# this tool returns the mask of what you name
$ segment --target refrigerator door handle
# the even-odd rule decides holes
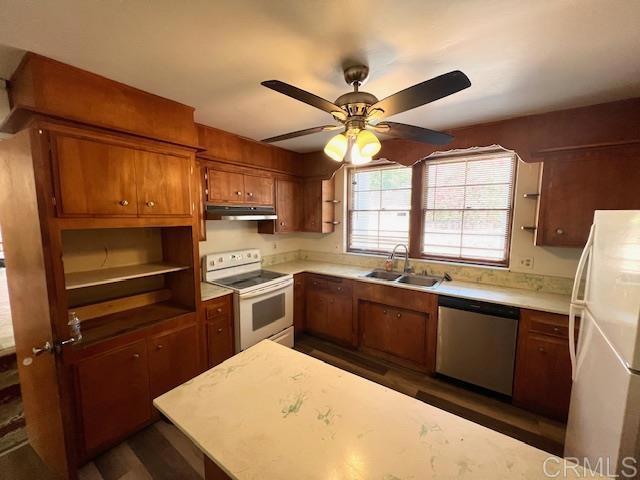
[[[576,310],[579,310],[580,316],[582,319],[582,310],[577,307],[572,303],[569,310],[568,334],[570,359],[571,363],[572,375],[572,381],[575,381],[576,376],[577,364],[576,339],[575,338],[575,321],[577,314]]]
[[[584,271],[586,265],[591,253],[593,241],[595,224],[592,224],[587,241],[580,258],[577,269],[571,296],[571,305],[585,306],[586,302],[586,298],[580,299],[579,294],[580,286]],[[585,286],[585,298],[586,296],[589,279],[587,277],[587,282]]]

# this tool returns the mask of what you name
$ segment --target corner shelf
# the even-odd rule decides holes
[[[185,270],[192,268],[189,266],[179,265],[168,263],[151,263],[121,267],[108,268],[96,270],[68,273],[65,274],[65,280],[66,290],[70,290],[119,282],[132,279]]]

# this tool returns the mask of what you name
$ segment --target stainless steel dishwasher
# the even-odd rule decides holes
[[[439,296],[436,372],[457,379],[507,395],[512,395],[514,366],[519,315],[519,308],[458,298]]]

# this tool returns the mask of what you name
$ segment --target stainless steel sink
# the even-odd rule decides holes
[[[394,281],[403,276],[402,274],[394,272],[388,272],[384,270],[375,270],[366,274],[365,277],[384,280],[389,281]]]
[[[394,281],[401,283],[425,287],[432,287],[440,283],[442,279],[438,277],[425,276],[419,275],[404,275]]]
[[[401,283],[409,285],[419,286],[428,288],[438,285],[443,279],[439,277],[430,276],[426,275],[406,274],[395,272],[390,272],[383,270],[374,270],[364,275],[364,276],[370,278],[387,281],[391,283]]]

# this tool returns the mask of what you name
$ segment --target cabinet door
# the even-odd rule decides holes
[[[222,316],[224,317],[218,317],[211,321],[206,321],[206,329],[208,349],[208,367],[210,368],[220,363],[234,355],[234,343],[233,328],[231,318]]]
[[[244,178],[243,174],[209,169],[208,172],[208,186],[207,201],[217,203],[245,203],[244,196]]]
[[[514,391],[514,400],[516,404],[524,408],[561,420],[566,420],[569,406],[571,387],[571,366],[568,351],[568,341],[548,336],[530,334],[517,346],[524,350],[519,353],[516,368],[516,375]]]
[[[327,335],[341,342],[351,344],[352,340],[353,321],[352,320],[353,315],[352,308],[352,300],[350,296],[329,293],[328,299]]]
[[[272,178],[249,175],[244,175],[245,203],[260,205],[274,205],[274,181]]]
[[[138,214],[143,215],[157,215],[190,216],[192,207],[190,186],[192,177],[191,172],[192,162],[190,158],[144,151],[140,151],[135,159],[138,200]]]
[[[361,347],[374,353],[379,352],[390,356],[402,363],[407,363],[424,368],[427,364],[427,338],[429,314],[421,312],[392,307],[372,302],[363,302],[359,311],[359,320],[361,327]]]
[[[304,221],[303,226],[305,231],[312,232],[322,232],[322,181],[307,181],[304,185],[303,199],[304,217]]]
[[[110,144],[105,142],[56,134],[52,137],[53,155],[55,168],[57,207],[59,215],[80,216],[136,216],[138,202],[136,190],[135,167],[136,149]]]
[[[637,153],[630,155],[625,150],[603,149],[602,150],[561,155],[556,158],[545,159],[542,173],[540,203],[536,237],[536,245],[553,246],[583,247],[588,237],[595,210],[640,209],[640,197],[636,192],[640,179],[640,164]]]
[[[295,275],[294,276],[294,330],[295,334],[301,334],[305,329],[305,273],[300,273]]]
[[[305,323],[306,329],[313,333],[324,335],[328,333],[327,323],[328,311],[328,296],[326,290],[326,281],[310,277],[306,285],[306,309]]]
[[[149,390],[149,382],[146,343],[142,340],[113,351],[83,360],[77,364],[77,380],[80,399],[82,425],[85,450],[89,452],[125,436],[150,419],[151,415],[151,400]]]
[[[302,188],[300,182],[278,179],[276,182],[276,210],[278,218],[276,221],[276,231],[282,233],[300,231],[302,227]]]
[[[193,324],[177,330],[161,334],[148,339],[149,370],[151,397],[155,398],[194,377],[198,371],[198,342],[197,325]]]

